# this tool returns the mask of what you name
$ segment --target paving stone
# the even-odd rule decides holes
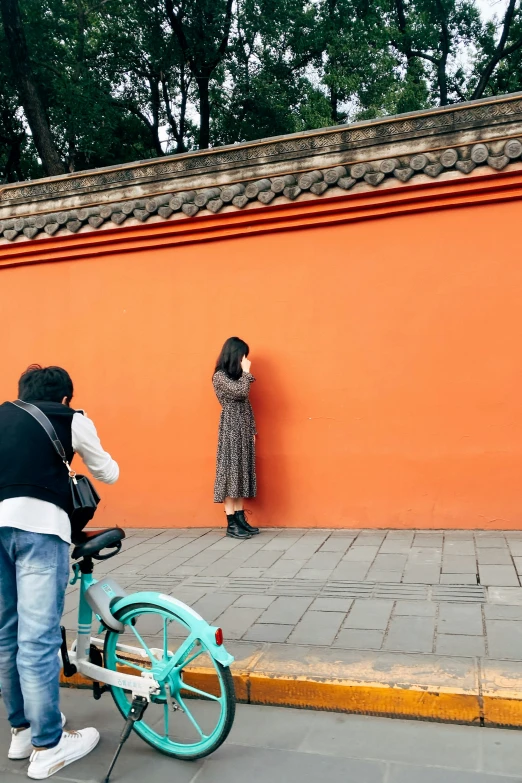
[[[370,546],[355,546],[356,541],[343,557],[341,562],[366,562],[371,563],[374,559],[378,552],[378,545]]]
[[[352,548],[357,548],[361,546],[370,547],[380,548],[385,537],[385,534],[381,535],[371,535],[365,536],[362,532],[355,540],[352,545]]]
[[[407,554],[410,550],[410,544],[409,540],[405,539],[391,539],[387,538],[384,541],[379,550],[379,554]]]
[[[353,603],[353,599],[347,598],[340,598],[320,597],[315,599],[310,607],[310,611],[318,611],[329,612],[331,611],[348,613]]]
[[[337,581],[360,581],[364,580],[369,570],[370,566],[370,562],[342,562],[331,572],[330,580]]]
[[[339,633],[332,646],[347,649],[370,650],[380,650],[384,636],[384,631],[373,630],[351,629],[343,628]]]
[[[402,571],[406,564],[407,556],[403,554],[379,554],[375,558],[372,564],[372,568],[387,571]]]
[[[495,620],[495,619],[502,620],[513,620],[522,621],[522,606],[499,605],[485,604],[483,608],[484,610],[484,615],[486,619]]]
[[[184,556],[188,559],[198,554],[212,545],[221,541],[221,539],[212,539],[207,541],[205,537],[188,542],[178,550],[177,549],[178,556]]]
[[[234,549],[222,554],[221,560],[226,563],[233,559],[237,563],[241,563],[244,565],[250,565],[245,562],[260,550],[260,546],[251,543],[252,539],[244,542],[242,546]]]
[[[277,578],[293,578],[305,565],[307,561],[305,560],[283,560],[279,559],[274,565],[265,571],[264,577]]]
[[[236,594],[222,593],[215,592],[206,594],[193,605],[193,609],[201,615],[207,622],[212,623],[230,606],[232,605],[237,598]]]
[[[294,627],[293,625],[281,625],[260,623],[256,623],[249,628],[243,637],[243,640],[272,643],[284,643],[288,638]]]
[[[324,542],[319,551],[320,553],[325,552],[337,552],[344,554],[350,547],[354,540],[355,536],[350,537],[332,536]]]
[[[480,533],[476,533],[475,536],[475,541],[477,549],[482,548],[507,548],[507,543],[505,538],[501,537],[486,537]]]
[[[480,636],[447,635],[438,633],[437,637],[435,653],[443,655],[458,656],[485,656],[485,642],[484,637]]]
[[[394,615],[399,616],[415,616],[434,617],[437,609],[437,604],[431,601],[399,600],[395,603]]]
[[[258,622],[262,623],[277,624],[296,624],[301,618],[314,600],[312,597],[278,597],[259,618]]]
[[[522,540],[509,540],[508,545],[512,555],[515,556],[522,556]]]
[[[256,552],[244,562],[246,567],[258,567],[269,568],[281,557],[280,552],[261,549]]]
[[[473,635],[481,636],[483,633],[483,625],[481,608],[481,604],[450,603],[441,602],[439,610],[438,627],[438,633],[443,634],[459,634],[468,636]]]
[[[413,546],[417,547],[428,548],[442,548],[443,544],[443,539],[442,535],[438,536],[430,536],[416,535],[413,542]]]
[[[387,636],[384,642],[384,649],[392,651],[417,652],[422,652],[427,653],[432,652],[435,627],[435,619],[430,617],[411,617],[399,616],[393,618],[390,623]]]
[[[270,551],[278,551],[282,552],[288,550],[296,544],[302,537],[302,535],[283,536],[279,535],[264,543],[263,549]]]
[[[477,557],[479,565],[512,565],[513,561],[510,553],[507,548],[491,548],[485,549],[480,547],[477,551]]]
[[[443,551],[443,557],[456,555],[463,556],[475,556],[475,546],[473,540],[466,541],[449,539],[446,537],[444,542]]]
[[[516,568],[518,574],[522,574],[522,557],[514,557],[513,559],[515,564],[515,568]]]
[[[402,571],[384,571],[372,566],[368,572],[365,582],[366,581],[377,583],[400,583],[402,579]]]
[[[479,565],[479,569],[480,581],[482,585],[490,586],[519,586],[519,581],[514,566],[500,565]]]
[[[331,645],[337,634],[345,617],[345,612],[333,612],[307,611],[303,617],[296,626],[288,640],[289,643],[313,645]]]
[[[291,547],[282,554],[282,558],[287,559],[303,559],[307,560],[313,556],[317,552],[328,536],[327,535],[313,538],[309,538],[305,535]]]
[[[443,573],[440,577],[440,584],[455,584],[453,585],[477,584],[476,578],[476,574],[452,574],[454,573],[447,574]]]
[[[403,578],[403,583],[422,584],[437,584],[439,581],[440,571],[440,567],[435,565],[408,565],[406,567]]]
[[[493,604],[518,605],[522,605],[522,587],[498,587],[492,586],[487,589],[489,602]]]
[[[201,566],[191,566],[181,565],[168,574],[171,576],[178,576],[178,575],[186,577],[200,574],[205,568]]]
[[[234,578],[258,578],[264,575],[266,569],[260,568],[250,568],[241,566],[241,567],[233,571],[230,575]]]
[[[241,545],[246,542],[239,540],[224,536],[219,539],[209,547],[212,551],[217,550],[222,550],[229,551]]]
[[[221,780],[230,783],[244,783],[246,778],[252,783],[287,783],[297,781],[301,783],[317,783],[318,780],[335,781],[347,780],[346,771],[349,765],[349,782],[366,783],[383,783],[386,767],[383,762],[358,759],[351,759],[348,766],[346,759],[310,753],[297,753],[292,751],[257,748],[254,763],[248,761],[248,754],[245,750],[214,755],[204,763],[202,770],[197,776],[197,783],[216,783]],[[177,783],[187,783],[189,778],[180,779]],[[196,777],[191,783],[196,783]]]
[[[160,560],[143,568],[139,573],[162,576],[169,575],[176,571],[184,563],[184,559],[173,556],[167,556]],[[99,573],[99,568],[97,568],[97,573]]]
[[[157,549],[150,549],[149,551],[144,553],[138,557],[132,557],[132,562],[133,566],[144,566],[151,565],[151,563],[157,563],[163,553],[160,554]]]
[[[313,581],[327,581],[330,577],[332,573],[332,569],[326,570],[312,569],[304,568],[297,573],[296,578],[301,579],[305,579]]]
[[[224,552],[220,551],[206,549],[191,558],[186,560],[186,565],[203,566],[210,565],[217,561],[222,557],[223,553]]]
[[[442,548],[426,547],[412,547],[408,557],[408,566],[425,565],[440,565],[442,558]]]
[[[204,568],[205,574],[207,576],[219,577],[220,576],[230,576],[235,571],[242,566],[243,562],[240,558],[239,560],[221,558],[220,560]]]
[[[345,628],[352,628],[364,630],[386,630],[393,606],[393,600],[363,599],[356,599],[343,626]]]
[[[411,766],[399,764],[391,764],[389,772],[389,777],[386,778],[386,783],[511,783],[518,783],[518,781],[501,776],[493,775],[481,772],[439,768],[437,767]]]
[[[481,767],[481,728],[439,724],[426,721],[408,721],[327,713],[320,713],[321,720],[315,722],[314,730],[309,733],[301,749],[308,751],[351,758],[378,759],[391,763],[418,764],[423,768],[435,765],[440,772],[448,773],[449,769],[458,770],[469,769],[475,771]],[[347,762],[346,774],[338,783],[362,783],[357,776],[352,777],[349,762]],[[501,738],[496,730],[487,732],[483,733],[496,735],[497,743]],[[424,783],[422,771],[414,783]],[[512,746],[515,751],[518,746],[513,741]],[[414,656],[417,660],[422,656]]]
[[[243,607],[256,609],[259,608],[266,609],[272,604],[275,599],[275,596],[271,596],[255,594],[243,594],[233,604],[234,607]]]
[[[255,622],[259,616],[264,610],[260,608],[255,609],[230,606],[226,611],[213,621],[217,626],[222,628],[225,638],[232,639],[240,639]]]
[[[329,570],[333,570],[341,560],[342,554],[337,552],[318,552],[309,559],[306,565],[306,569]]]
[[[443,556],[442,565],[442,573],[449,573],[472,574],[476,575],[477,571],[477,563],[474,556],[459,556],[455,555],[451,556]]]
[[[522,653],[522,624],[516,621],[504,620],[486,620],[487,637],[490,657],[499,658],[511,658],[516,660],[520,660]]]
[[[413,541],[414,535],[415,535],[414,531],[408,530],[390,530],[386,535],[385,533],[387,539],[390,540],[394,539],[397,540],[401,539],[402,540],[406,540]]]

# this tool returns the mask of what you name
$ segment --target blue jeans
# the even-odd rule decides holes
[[[60,625],[69,571],[68,544],[56,536],[23,531],[8,527],[0,527],[0,682],[9,722],[13,728],[31,727],[32,742],[35,747],[50,748],[57,745],[62,735],[61,715],[59,705],[59,661],[58,654],[61,643]]]

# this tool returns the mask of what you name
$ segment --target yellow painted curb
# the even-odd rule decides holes
[[[471,694],[431,692],[412,688],[394,687],[384,684],[380,685],[363,684],[339,680],[312,680],[305,677],[292,678],[261,675],[252,672],[249,677],[250,687],[250,704],[280,705],[314,709],[410,718],[479,723],[481,715],[478,695]]]
[[[517,662],[483,661],[480,668],[474,659],[443,658],[436,656],[410,656],[354,651],[346,652],[321,648],[292,647],[285,645],[267,645],[260,647],[240,648],[231,669],[238,703],[245,703],[437,721],[522,728],[522,666]],[[216,689],[215,669],[192,666],[183,673],[186,683],[208,692]],[[61,671],[61,684],[70,687],[92,687],[92,681],[79,674],[67,679]],[[133,669],[122,666],[121,671],[135,673]]]

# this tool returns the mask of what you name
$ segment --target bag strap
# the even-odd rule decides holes
[[[38,407],[26,402],[19,400],[10,403],[18,408],[24,410],[36,420],[45,431],[51,441],[56,452],[67,468],[71,477],[76,474],[71,469],[63,446],[51,422],[48,418]]]

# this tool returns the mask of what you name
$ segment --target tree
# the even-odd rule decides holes
[[[24,27],[19,7],[18,0],[1,0],[0,7],[7,49],[13,74],[15,78],[21,103],[46,174],[51,175],[64,173],[65,168],[57,149],[52,135],[47,116],[44,98],[39,84],[35,77],[26,40]]]
[[[0,0],[0,181],[12,181],[132,161],[221,144],[227,144],[415,110],[522,89],[522,0],[499,0],[499,17],[485,23],[479,12],[479,0],[129,0],[124,4],[119,0]]]
[[[232,21],[233,0],[165,0],[166,13],[183,55],[183,60],[188,66],[197,86],[199,97],[200,126],[199,131],[199,149],[208,148],[210,141],[210,79],[227,54]]]

